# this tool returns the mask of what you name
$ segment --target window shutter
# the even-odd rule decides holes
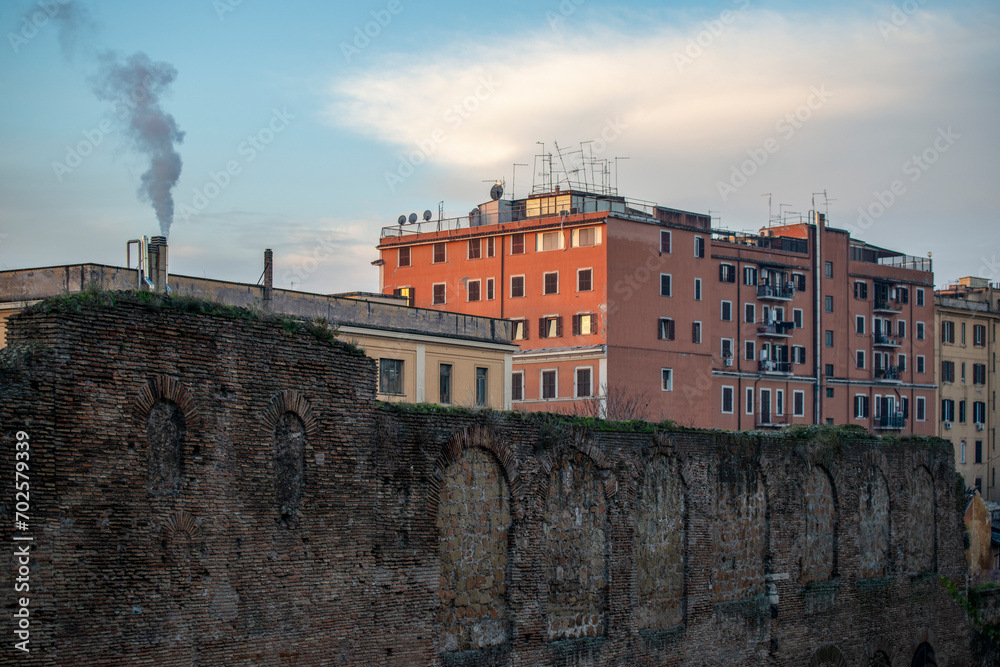
[[[563,320],[562,316],[558,316],[556,319],[556,337],[563,337],[563,324],[562,320]]]
[[[546,318],[539,318],[539,338],[546,338]]]
[[[572,335],[575,336],[580,335],[580,316],[575,314],[572,318]]]

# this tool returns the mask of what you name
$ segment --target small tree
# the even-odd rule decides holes
[[[577,411],[584,416],[597,417],[615,421],[625,421],[648,420],[648,410],[651,399],[648,392],[644,390],[638,390],[625,384],[616,384],[610,385],[604,384],[600,395],[590,398]]]

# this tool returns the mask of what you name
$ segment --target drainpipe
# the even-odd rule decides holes
[[[822,312],[821,308],[822,296],[821,280],[823,275],[822,270],[821,243],[822,230],[821,223],[823,222],[820,215],[817,211],[813,211],[814,233],[814,338],[814,374],[815,378],[814,391],[814,425],[822,424],[823,361],[822,356]]]
[[[273,251],[270,249],[265,249],[264,254],[264,274],[263,278],[264,282],[263,297],[265,307],[269,307],[273,297]]]

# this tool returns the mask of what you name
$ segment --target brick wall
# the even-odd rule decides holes
[[[935,577],[963,580],[962,519],[951,450],[943,441],[874,441],[824,429],[789,436],[695,432],[656,433],[590,430],[551,417],[375,405],[374,364],[339,345],[265,323],[125,305],[14,317],[0,365],[0,414],[3,442],[0,541],[12,545],[14,433],[22,429],[31,435],[31,664],[104,663],[196,664],[549,665],[739,665],[868,664],[879,652],[902,665],[926,642],[940,665],[969,665],[972,661],[967,620]],[[1,604],[14,610],[12,549],[5,548]],[[2,655],[11,654],[11,613],[4,613]]]

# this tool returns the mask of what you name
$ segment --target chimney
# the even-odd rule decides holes
[[[264,273],[263,278],[264,282],[263,297],[266,305],[271,302],[273,295],[273,251],[270,249],[265,249],[264,254]]]
[[[147,275],[152,284],[153,291],[160,293],[166,293],[169,289],[167,283],[168,276],[167,267],[167,240],[165,236],[154,236],[150,238],[148,246],[148,254]]]

